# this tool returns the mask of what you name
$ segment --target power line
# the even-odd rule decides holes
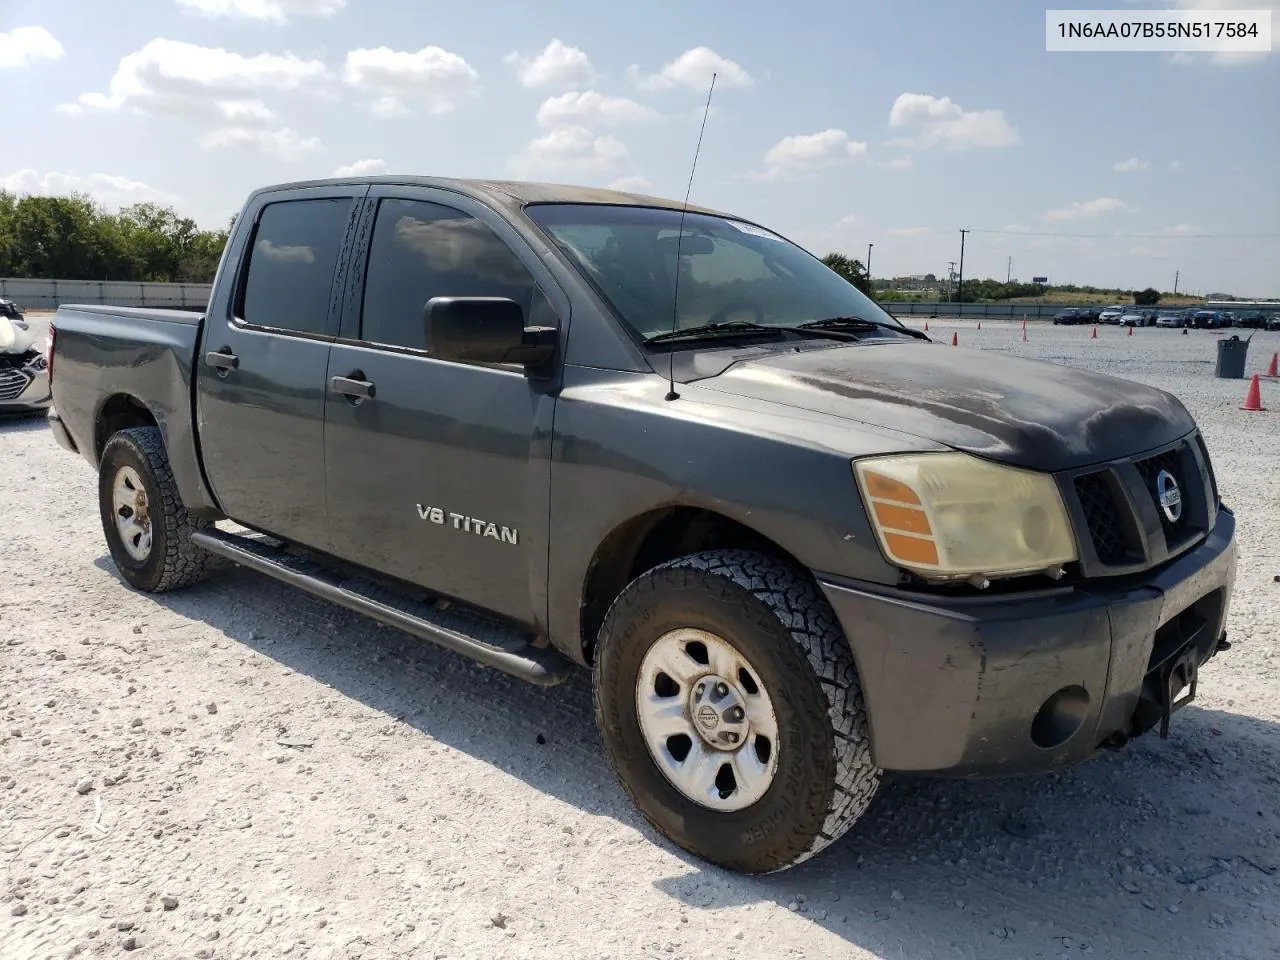
[[[1238,234],[1188,233],[1175,234],[1167,233],[1069,233],[1063,232],[981,229],[974,228],[971,232],[986,234],[1012,236],[1078,238],[1087,239],[1166,239],[1170,240],[1191,239],[1280,239],[1280,233]]]

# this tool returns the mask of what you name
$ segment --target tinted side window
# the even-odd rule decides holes
[[[353,202],[350,198],[283,201],[266,206],[260,217],[249,262],[240,315],[247,323],[309,333],[336,335],[336,318],[330,319],[329,308],[337,261],[345,236]]]
[[[520,304],[529,318],[537,289],[532,276],[502,239],[483,222],[456,209],[423,201],[383,199],[379,207],[370,247],[363,302],[361,339],[368,342],[422,349],[426,348],[422,314],[426,301],[437,296],[465,297],[472,296],[509,298]]]

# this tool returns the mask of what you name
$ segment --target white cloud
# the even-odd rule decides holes
[[[849,214],[839,219],[836,223],[836,228],[838,229],[848,227],[854,225],[858,220],[857,216],[853,214]]]
[[[932,233],[932,229],[928,227],[900,227],[898,228],[890,228],[885,232],[890,236],[907,238],[914,237],[920,237],[928,235]]]
[[[1183,222],[1154,232],[1159,236],[1174,237],[1184,237],[1199,234],[1205,232],[1200,228],[1189,222]]]
[[[613,171],[628,155],[628,150],[624,143],[610,135],[598,136],[583,127],[568,127],[555,130],[530,142],[515,156],[509,160],[509,166],[521,176],[531,178],[545,176],[601,174]]]
[[[1103,197],[1084,202],[1075,202],[1069,207],[1050,210],[1043,215],[1044,220],[1053,222],[1086,219],[1112,213],[1133,211],[1133,207],[1121,200],[1109,197]]]
[[[362,159],[349,164],[338,167],[333,173],[333,177],[360,177],[388,173],[388,165],[381,159]]]
[[[867,142],[851,141],[845,130],[828,129],[819,133],[786,137],[769,149],[763,157],[764,171],[747,174],[751,179],[776,180],[792,180],[811,175],[820,170],[840,165],[865,155],[868,148]]]
[[[552,39],[540,53],[532,57],[513,52],[504,57],[504,62],[515,66],[521,84],[526,87],[553,86],[562,87],[585,86],[593,84],[597,80],[597,75],[586,53],[579,48],[567,45],[558,39]]]
[[[882,162],[879,165],[887,169],[901,171],[910,170],[913,166],[913,156],[909,154]]]
[[[346,7],[346,0],[175,0],[178,6],[188,11],[210,17],[227,17],[232,19],[262,21],[284,24],[293,16],[331,17]]]
[[[0,178],[0,189],[19,195],[65,196],[75,193],[86,193],[105,206],[113,208],[146,201],[166,203],[176,202],[177,198],[147,184],[120,176],[98,173],[85,175],[53,171],[41,173],[33,169],[24,169]]]
[[[645,176],[635,175],[630,175],[617,178],[608,184],[609,189],[626,192],[647,193],[652,189],[652,184]]]
[[[1169,165],[1171,171],[1176,173],[1180,171],[1182,166],[1181,161],[1177,160],[1172,160]]]
[[[44,27],[20,27],[0,34],[0,69],[21,67],[38,60],[57,61],[65,55],[65,51],[61,43]]]
[[[186,119],[208,119],[240,125],[271,122],[275,117],[260,99],[262,91],[295,91],[315,84],[328,77],[324,64],[317,60],[306,60],[289,53],[246,56],[219,48],[210,48],[179,41],[158,38],[122,58],[106,92],[81,93],[78,105],[94,109],[121,110]]]
[[[676,86],[683,86],[702,91],[708,89],[714,72],[717,87],[749,86],[753,81],[747,72],[737,63],[704,46],[699,46],[686,51],[674,60],[667,63],[656,74],[644,75],[636,64],[627,69],[628,76],[642,89],[651,90],[667,89]]]
[[[631,99],[608,96],[593,90],[581,92],[575,91],[545,100],[537,111],[537,121],[545,127],[582,126],[615,126],[628,123],[651,121],[660,118],[656,111]]]
[[[1125,173],[1144,171],[1148,169],[1150,165],[1148,161],[1142,160],[1136,157],[1132,157],[1116,163],[1113,168],[1116,172]]]
[[[900,139],[893,142],[895,146],[911,146],[922,149],[937,147],[953,150],[977,148],[1000,148],[1012,146],[1019,142],[1018,132],[1005,118],[1001,110],[966,111],[948,97],[939,98],[924,94],[903,93],[895,100],[890,112],[890,127],[914,127],[918,133],[913,137]]]
[[[211,131],[200,138],[200,146],[205,149],[227,149],[248,148],[255,149],[266,155],[282,161],[295,161],[314,153],[324,152],[326,148],[318,138],[303,136],[288,128],[276,130],[241,127],[225,127]]]
[[[393,96],[384,96],[373,101],[370,105],[371,112],[377,117],[384,119],[393,119],[411,115],[412,111],[402,100]]]
[[[479,94],[479,74],[460,56],[436,46],[427,46],[415,52],[395,51],[384,46],[374,49],[359,49],[348,52],[343,72],[344,81],[356,89],[379,96],[372,108],[379,117],[403,115],[419,103],[430,115],[440,116],[453,112],[461,103]]]

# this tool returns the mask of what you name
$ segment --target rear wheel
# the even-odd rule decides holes
[[[646,819],[679,846],[717,865],[747,873],[771,872],[803,862],[845,833],[869,807],[880,783],[880,772],[872,763],[862,696],[849,648],[827,603],[807,577],[771,557],[743,551],[713,551],[678,559],[645,573],[626,588],[612,606],[603,625],[595,663],[596,711],[607,755],[621,783]]]
[[[216,564],[215,557],[191,543],[191,533],[208,525],[191,517],[183,506],[166,456],[160,431],[154,427],[137,427],[119,431],[106,442],[100,463],[99,486],[100,511],[106,541],[114,563],[125,580],[133,587],[148,592],[165,592],[198,583]]]

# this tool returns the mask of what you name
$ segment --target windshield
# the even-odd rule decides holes
[[[902,327],[894,318],[845,279],[803,249],[769,231],[736,220],[695,213],[685,214],[677,302],[675,265],[681,214],[678,210],[589,204],[542,204],[526,207],[527,215],[545,231],[596,286],[620,316],[643,339],[672,332],[674,304],[676,330],[741,320],[772,327],[795,327],[803,323],[839,317],[852,317]]]

